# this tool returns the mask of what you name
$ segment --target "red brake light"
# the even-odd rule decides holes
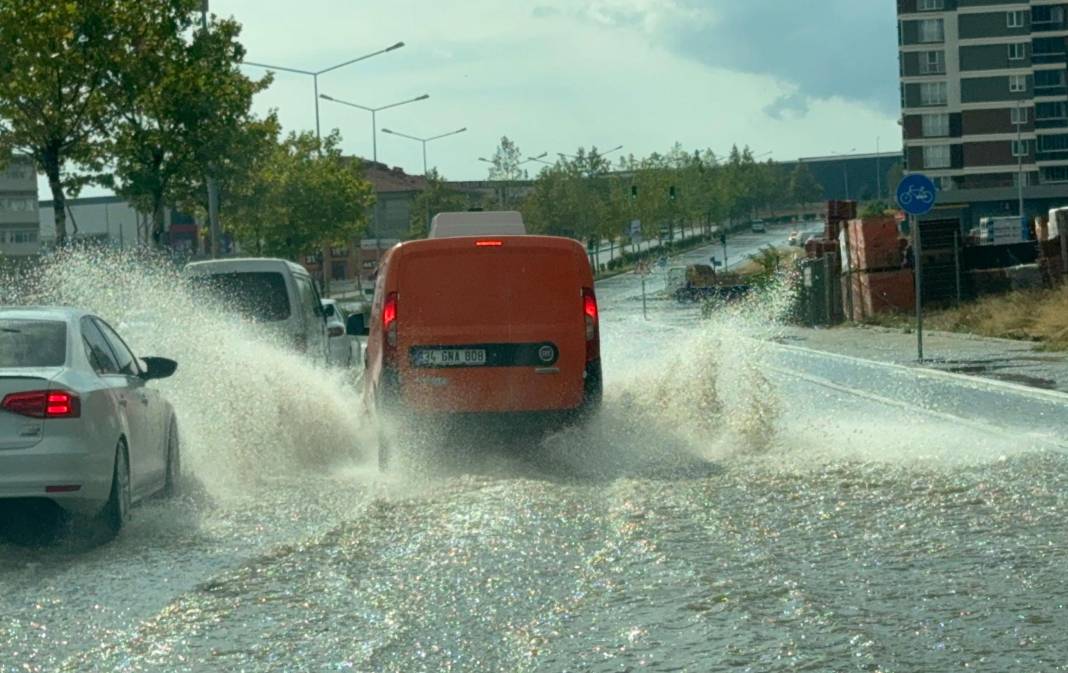
[[[398,296],[397,292],[392,292],[387,295],[382,311],[383,328],[387,345],[391,347],[395,347],[397,343]]]
[[[583,308],[586,332],[586,339],[587,345],[586,350],[587,362],[597,359],[599,356],[599,338],[598,309],[596,297],[593,288],[583,288],[582,292]]]
[[[476,242],[476,247],[503,247],[503,241],[499,240],[480,240]]]
[[[36,418],[80,418],[80,399],[75,395],[66,391],[29,391],[7,394],[0,403],[0,408],[15,414]]]

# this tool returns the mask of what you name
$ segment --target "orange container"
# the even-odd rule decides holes
[[[893,312],[907,312],[915,309],[915,290],[914,279],[911,269],[894,271],[876,272],[855,272],[850,275],[852,294],[853,321],[860,321],[875,314]],[[847,310],[850,304],[850,297],[842,298]]]
[[[878,217],[851,220],[848,224],[850,267],[855,271],[880,271],[900,269],[902,260],[901,255],[900,236],[897,219],[893,216],[882,216]]]

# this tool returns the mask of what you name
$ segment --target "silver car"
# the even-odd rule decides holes
[[[68,308],[0,307],[0,499],[49,499],[73,514],[91,517],[112,533],[117,533],[128,520],[131,503],[158,493],[177,494],[180,470],[179,432],[173,407],[148,382],[172,375],[178,364],[165,358],[137,358],[118,334],[103,320],[85,312]]]

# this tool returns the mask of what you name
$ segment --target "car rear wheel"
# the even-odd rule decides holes
[[[181,493],[181,464],[180,441],[177,424],[172,419],[168,435],[168,442],[165,483],[163,491],[163,498],[177,498]]]
[[[129,465],[127,449],[124,442],[120,441],[116,449],[111,490],[108,500],[101,514],[101,523],[106,530],[113,535],[118,534],[128,521],[131,503],[131,490],[129,474]]]

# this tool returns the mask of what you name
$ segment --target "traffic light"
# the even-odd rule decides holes
[[[670,200],[674,201],[676,198],[676,187],[673,185],[669,187],[669,196]]]
[[[636,185],[632,185],[631,188],[631,197],[633,198],[637,198],[638,194],[638,188]]]
[[[725,232],[721,232],[719,235],[719,239],[722,245],[726,245],[727,240],[727,236]]]

